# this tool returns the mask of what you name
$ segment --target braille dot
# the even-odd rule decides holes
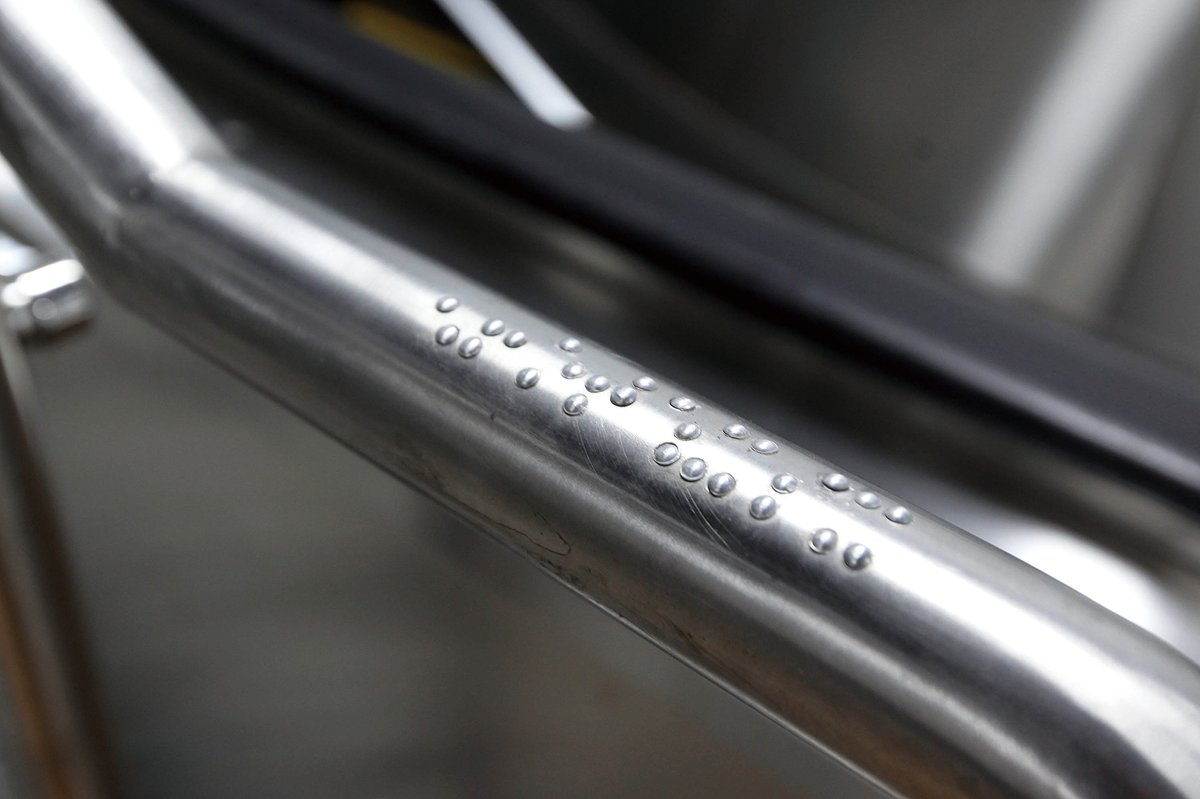
[[[459,347],[459,353],[461,357],[468,359],[473,358],[478,355],[482,348],[482,341],[477,337],[472,337],[463,341]]]
[[[875,509],[881,506],[881,500],[877,494],[867,491],[859,493],[854,500],[862,507],[869,509]]]
[[[761,520],[765,520],[770,518],[775,515],[778,507],[776,500],[772,497],[767,495],[763,495],[755,498],[751,501],[750,508],[750,514],[754,519]]]
[[[736,440],[740,440],[748,438],[750,433],[748,429],[744,424],[738,423],[732,423],[725,426],[723,431],[726,436]]]
[[[436,308],[439,312],[446,313],[453,311],[459,307],[459,300],[452,296],[442,296],[436,303]]]
[[[836,546],[838,538],[837,534],[833,529],[824,528],[816,531],[811,535],[809,542],[809,546],[812,551],[818,554],[824,554],[829,552]]]
[[[620,407],[626,407],[635,403],[637,399],[637,390],[629,386],[619,386],[611,390],[610,399],[613,405]]]
[[[664,442],[656,447],[653,454],[654,461],[661,466],[670,466],[680,459],[680,451],[678,446],[671,442]]]
[[[519,388],[526,389],[532,388],[538,383],[540,376],[539,370],[535,368],[526,368],[519,371],[516,376],[516,384]]]
[[[435,340],[437,344],[445,346],[454,343],[458,338],[460,331],[458,327],[454,325],[446,325],[439,328],[435,334]]]
[[[848,546],[844,554],[844,563],[852,570],[861,570],[867,567],[871,562],[872,558],[872,554],[869,548],[864,545],[856,543]]]
[[[567,352],[576,353],[582,349],[582,345],[579,339],[572,337],[568,337],[561,340],[558,345],[560,349]]]
[[[690,398],[686,397],[674,397],[669,402],[670,405],[677,410],[687,412],[695,410],[698,407],[696,402]]]
[[[508,333],[503,340],[505,345],[510,348],[518,348],[527,344],[527,338],[525,333],[519,330],[515,330]]]
[[[480,331],[487,336],[495,336],[504,332],[505,328],[505,323],[499,319],[490,319],[483,324]]]
[[[690,482],[694,482],[703,478],[707,468],[706,462],[700,458],[688,458],[681,464],[680,474],[683,479]]]
[[[914,518],[910,510],[902,506],[892,506],[886,510],[884,514],[886,518],[894,523],[904,525],[911,523]]]
[[[598,393],[606,390],[611,386],[611,381],[606,376],[600,375],[593,375],[586,380],[585,385],[586,390],[592,393]]]
[[[719,498],[729,495],[736,488],[736,480],[730,473],[719,473],[712,476],[707,483],[708,490],[712,496]]]
[[[772,489],[779,493],[786,494],[794,492],[799,487],[799,480],[793,475],[789,473],[776,474],[772,479],[771,484]]]
[[[701,434],[701,429],[699,425],[692,422],[682,423],[675,428],[674,434],[678,439],[690,441],[698,438]]]
[[[578,362],[569,362],[562,368],[561,373],[564,378],[575,379],[583,376],[586,372],[585,366]]]
[[[633,380],[634,387],[642,391],[655,391],[658,387],[656,380],[649,376],[644,375],[638,377]]]
[[[768,439],[759,439],[752,442],[751,447],[755,452],[768,455],[778,453],[779,447],[777,443]]]
[[[574,394],[565,399],[563,405],[563,410],[566,415],[571,416],[580,416],[587,408],[588,400],[586,396],[582,394]]]
[[[847,491],[850,487],[849,479],[839,473],[827,473],[822,478],[822,484],[830,490],[837,492]]]

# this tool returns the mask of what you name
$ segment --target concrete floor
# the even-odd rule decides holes
[[[96,324],[29,355],[43,406],[44,434],[89,622],[125,788],[129,797],[550,797],[875,795],[785,733],[511,554],[107,301]]]

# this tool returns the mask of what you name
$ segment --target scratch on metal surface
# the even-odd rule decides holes
[[[626,443],[623,437],[619,437],[617,440],[617,443],[621,450],[623,456],[626,461],[631,460],[629,453],[626,447]]]
[[[697,502],[690,492],[685,491],[685,499],[695,515],[711,533],[714,538],[722,544],[725,548],[729,549],[730,547],[726,539],[721,535],[710,521],[706,518]]]
[[[576,430],[579,440],[580,445],[588,465],[594,475],[599,475],[599,473],[593,462],[587,447],[585,431],[581,427],[577,427]]]

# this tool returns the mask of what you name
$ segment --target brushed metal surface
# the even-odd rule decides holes
[[[102,6],[83,0],[56,0],[35,4],[0,2],[0,110],[6,152],[106,283],[134,307],[359,451],[519,549],[552,573],[776,718],[900,791],[915,796],[1194,796],[1200,788],[1200,674],[1191,662],[1044,575],[921,511],[845,473],[719,407],[413,252],[384,240],[232,160]],[[691,459],[736,477],[737,490],[719,497],[681,470]],[[525,334],[525,345],[513,348],[483,329],[494,319]],[[685,460],[663,467],[652,455],[663,442],[677,447]],[[609,391],[581,394],[585,374],[610,377]],[[785,496],[772,488],[778,474],[793,474],[798,486]],[[701,437],[673,443],[679,423],[696,423]],[[450,323],[462,331],[461,342],[441,344],[436,332]],[[524,369],[537,369],[541,379],[526,389],[515,382]],[[745,424],[750,437],[725,436],[729,424]],[[865,491],[881,499],[878,508],[856,501]],[[649,375],[658,389],[632,388]]]

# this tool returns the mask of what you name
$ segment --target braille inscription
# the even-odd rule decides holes
[[[680,456],[680,451],[678,446],[671,442],[663,442],[655,448],[653,455],[654,461],[661,466],[670,466],[679,460]]]
[[[757,520],[765,520],[774,516],[777,510],[778,505],[775,499],[768,495],[761,495],[752,500],[750,506],[750,515]]]
[[[706,463],[703,459],[694,457],[684,460],[681,466],[680,474],[683,479],[690,482],[694,482],[702,479],[705,474],[707,467]]]
[[[516,384],[519,388],[526,389],[532,388],[538,383],[540,376],[540,372],[535,368],[526,368],[519,371],[516,376]]]
[[[829,490],[837,492],[843,492],[849,490],[850,486],[848,478],[839,473],[829,473],[822,476],[821,480],[823,485]]]
[[[477,337],[470,337],[462,342],[459,347],[459,355],[465,359],[470,359],[476,357],[480,352],[482,348],[482,341]]]

